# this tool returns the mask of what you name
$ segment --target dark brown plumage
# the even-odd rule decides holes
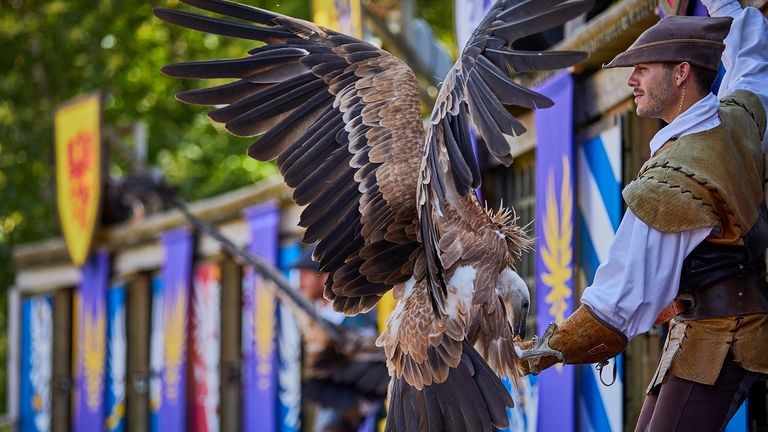
[[[495,214],[484,211],[472,190],[480,185],[480,172],[468,132],[469,117],[482,135],[489,155],[508,165],[513,161],[505,135],[519,135],[526,130],[503,106],[542,108],[553,105],[549,99],[516,83],[513,76],[523,71],[562,68],[579,62],[586,54],[571,52],[524,52],[508,49],[517,39],[554,27],[588,10],[592,0],[500,0],[491,8],[444,81],[426,131],[421,123],[415,75],[406,65],[388,53],[362,41],[304,21],[221,0],[181,0],[192,6],[250,23],[238,22],[167,9],[155,9],[155,14],[165,21],[202,31],[265,42],[240,59],[182,63],[165,67],[163,72],[179,78],[231,78],[236,81],[218,87],[181,93],[177,98],[188,103],[224,105],[208,114],[235,135],[259,136],[247,153],[258,160],[275,160],[298,204],[306,205],[299,224],[306,227],[305,242],[318,241],[314,257],[330,275],[325,294],[337,310],[352,314],[370,309],[392,287],[398,304],[378,342],[386,352],[391,381],[389,431],[443,430],[449,425],[468,431],[488,430],[491,424],[502,427],[507,423],[505,408],[513,403],[494,373],[514,375],[517,358],[512,345],[514,332],[527,313],[527,289],[513,269],[527,243],[521,229],[503,212]]]

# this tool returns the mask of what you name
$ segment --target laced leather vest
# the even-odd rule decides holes
[[[764,202],[763,181],[763,156],[760,142],[766,127],[766,115],[760,99],[751,92],[740,90],[721,100],[720,110],[721,124],[712,129],[667,142],[641,169],[637,178],[623,190],[623,197],[636,216],[648,225],[661,232],[677,232],[710,226],[714,227],[712,234],[686,258],[679,292],[684,293],[739,274],[761,274],[765,269],[764,252],[768,244],[768,211]]]

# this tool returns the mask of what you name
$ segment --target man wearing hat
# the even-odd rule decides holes
[[[766,107],[768,103],[768,21],[754,8],[742,9],[737,0],[702,0],[712,17],[669,16],[659,21],[605,67],[634,67],[627,84],[633,88],[638,117],[661,118],[668,123],[650,142],[651,157],[622,193],[628,207],[606,260],[581,298],[582,305],[561,325],[551,325],[542,337],[522,344],[522,372],[537,372],[556,363],[602,363],[623,351],[629,339],[650,329],[656,323],[670,322],[670,330],[658,369],[651,382],[636,431],[721,430],[739,407],[756,376],[768,373],[768,293],[764,279],[765,265],[764,252],[768,244],[768,219],[763,190],[763,152],[768,146],[766,135]],[[710,92],[722,58],[726,70],[717,97]]]

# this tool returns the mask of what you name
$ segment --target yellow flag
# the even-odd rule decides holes
[[[88,257],[100,211],[102,180],[102,156],[100,132],[101,122],[101,94],[94,94],[66,103],[57,110],[55,118],[55,139],[57,196],[58,208],[63,234],[73,263],[78,266],[82,266]]]
[[[362,12],[360,0],[312,0],[313,20],[315,24],[353,36],[358,38],[362,38]]]

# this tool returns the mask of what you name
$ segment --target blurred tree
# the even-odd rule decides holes
[[[6,290],[13,284],[14,276],[11,261],[12,245],[60,235],[56,213],[53,144],[53,120],[56,107],[69,99],[97,90],[105,91],[104,124],[118,132],[126,144],[131,144],[130,127],[136,120],[145,120],[149,130],[149,165],[161,168],[169,182],[175,185],[186,199],[194,199],[212,195],[251,183],[275,172],[275,167],[246,158],[245,149],[250,140],[235,138],[220,132],[202,115],[203,109],[178,103],[172,96],[177,92],[201,84],[175,80],[163,76],[158,70],[165,64],[193,59],[241,56],[252,44],[170,27],[151,15],[154,6],[176,7],[179,1],[99,0],[57,0],[45,1],[23,0],[0,0],[0,72],[3,78],[0,82],[0,364],[5,364],[6,340]],[[252,0],[247,3],[303,18],[310,17],[308,0],[295,1]],[[5,367],[0,370],[0,412],[5,410]],[[114,176],[126,170],[126,163],[113,160],[109,169]]]
[[[147,123],[149,134],[148,164],[160,168],[169,182],[188,200],[206,197],[252,183],[276,172],[274,166],[249,159],[244,153],[250,139],[238,139],[219,131],[203,114],[204,108],[187,106],[174,100],[173,95],[182,90],[198,87],[202,84],[165,78],[158,70],[165,64],[179,61],[242,56],[252,43],[189,31],[163,24],[151,14],[153,6],[178,7],[178,0],[159,1],[121,0],[0,0],[0,72],[3,78],[0,82],[0,364],[4,364],[7,345],[6,318],[6,291],[15,280],[10,256],[13,245],[61,235],[56,214],[53,143],[53,120],[56,107],[67,100],[95,91],[105,91],[104,125],[118,133],[125,145],[132,145],[131,125],[140,119]],[[416,14],[424,16],[447,47],[454,45],[452,4],[441,0],[417,0]],[[246,3],[304,19],[310,18],[310,0],[239,0]],[[114,177],[126,173],[128,165],[111,154],[110,172]],[[6,370],[0,369],[0,412],[5,410]]]

